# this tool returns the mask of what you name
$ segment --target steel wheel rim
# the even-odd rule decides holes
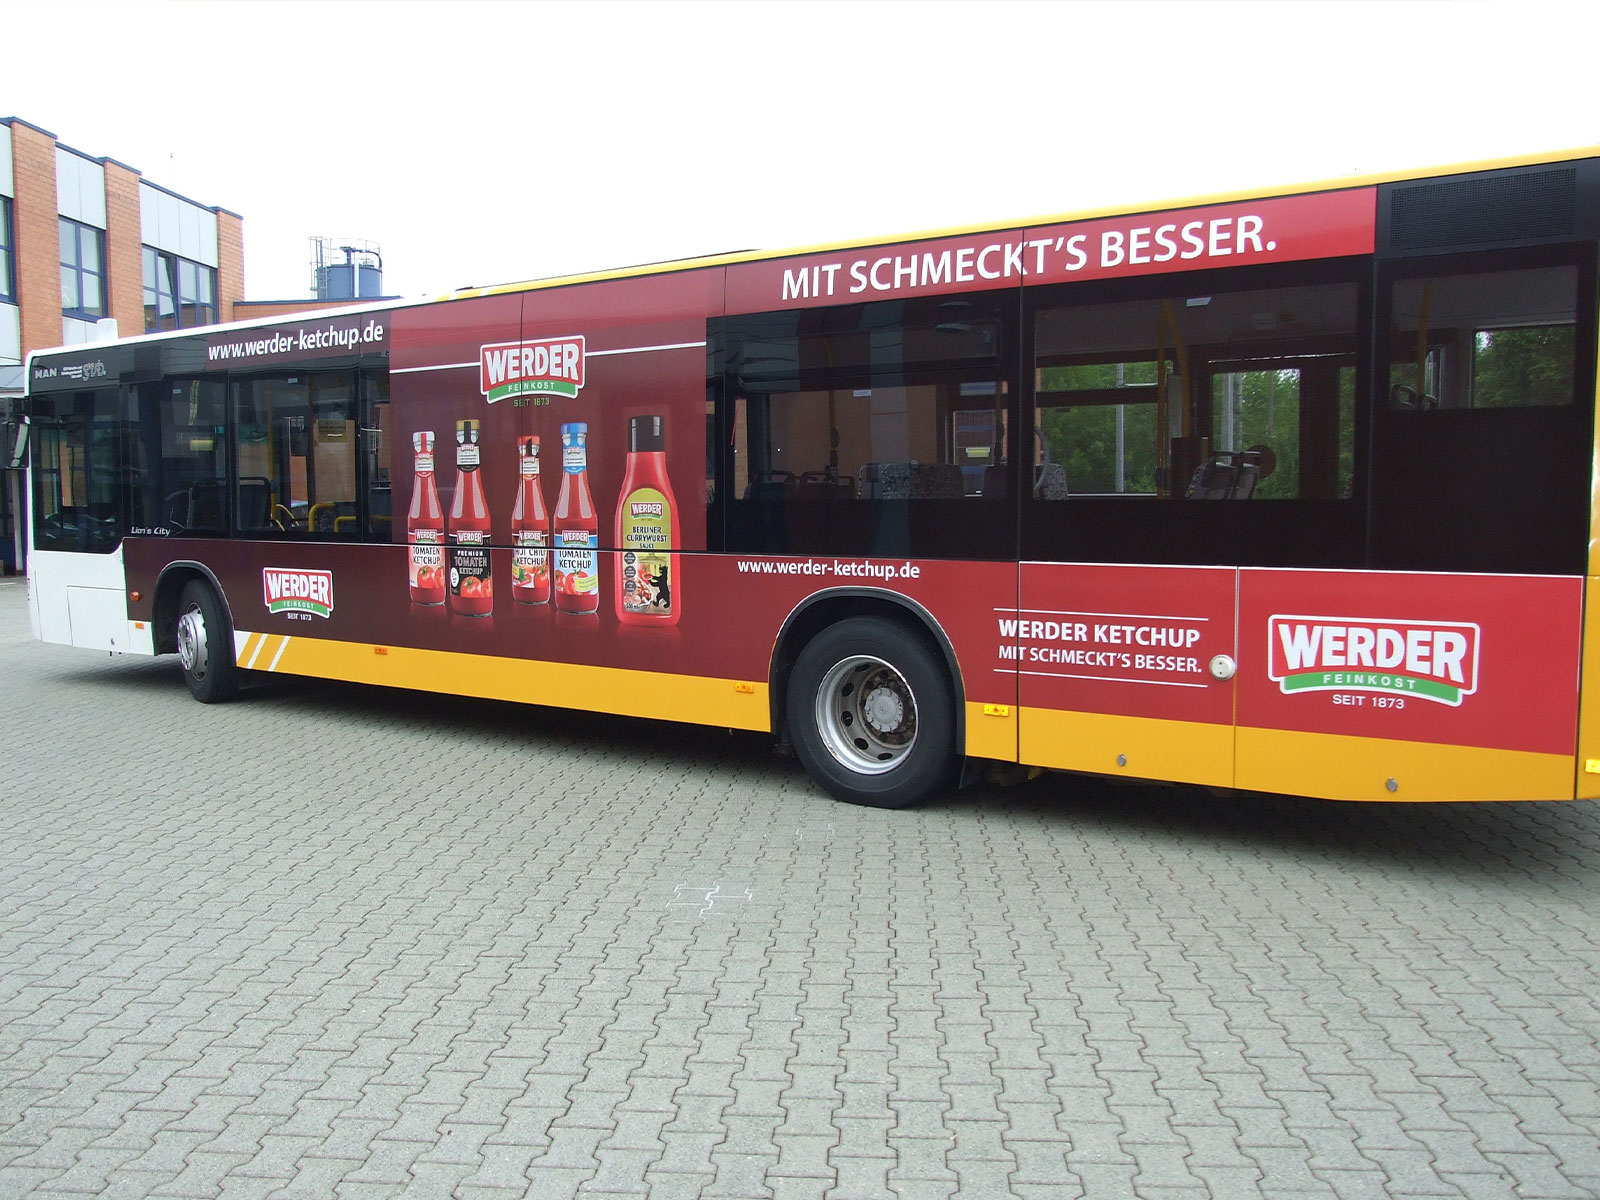
[[[196,679],[204,679],[208,664],[206,631],[204,615],[196,605],[185,611],[179,618],[177,629],[178,655],[183,668]]]
[[[917,738],[917,709],[914,693],[902,674],[891,664],[874,656],[858,655],[841,660],[827,672],[817,690],[814,710],[815,722],[825,747],[833,758],[853,772],[878,776],[894,769],[911,753]]]

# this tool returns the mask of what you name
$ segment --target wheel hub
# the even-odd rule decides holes
[[[891,686],[878,686],[871,691],[862,705],[863,715],[868,723],[880,733],[891,733],[899,728],[904,718],[905,706],[897,692]]]
[[[177,640],[180,663],[186,671],[197,678],[205,677],[208,663],[206,633],[203,614],[197,609],[191,609],[180,616],[177,626]]]

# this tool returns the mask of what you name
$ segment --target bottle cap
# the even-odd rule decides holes
[[[559,427],[564,444],[582,443],[586,441],[587,423],[583,422],[576,422],[572,423],[564,423]]]
[[[420,431],[413,434],[413,444],[415,453],[424,453],[433,451],[435,435],[432,431]]]
[[[479,439],[479,421],[475,419],[468,419],[456,422],[457,440],[459,444],[477,443]]]
[[[664,419],[658,415],[633,417],[629,419],[629,452],[659,452],[664,450]]]
[[[538,457],[540,449],[540,437],[536,435],[519,437],[518,442],[519,453],[525,457]]]

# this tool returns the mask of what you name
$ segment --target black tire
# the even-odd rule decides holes
[[[215,591],[208,584],[192,579],[182,587],[178,608],[176,638],[185,680],[193,696],[203,703],[219,703],[234,699],[238,690],[238,671],[235,660],[231,624]]]
[[[949,680],[933,649],[905,626],[883,618],[859,616],[826,628],[804,646],[795,664],[786,689],[787,724],[795,752],[814,780],[843,802],[880,808],[901,808],[929,798],[949,783],[956,762],[954,713]]]

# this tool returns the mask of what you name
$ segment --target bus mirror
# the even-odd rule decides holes
[[[0,427],[0,466],[13,469],[20,469],[26,465],[29,424],[27,416],[18,416],[6,419]]]

